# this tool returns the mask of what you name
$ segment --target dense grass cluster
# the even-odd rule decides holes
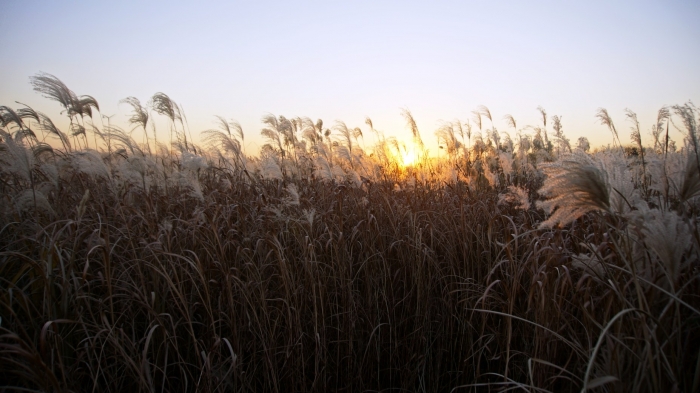
[[[221,129],[202,132],[203,146],[194,143],[178,106],[160,92],[145,107],[133,96],[124,101],[133,108],[134,133],[90,122],[98,102],[90,96],[78,96],[53,77],[42,73],[31,80],[36,90],[62,104],[71,122],[71,135],[61,132],[48,117],[29,108],[0,107],[0,376],[1,391],[529,391],[692,392],[700,390],[700,234],[698,227],[700,164],[698,157],[697,109],[689,104],[662,109],[652,130],[653,146],[643,146],[636,116],[630,110],[635,146],[623,148],[608,112],[601,108],[597,117],[613,131],[614,146],[591,154],[585,137],[572,147],[562,131],[561,119],[540,109],[543,125],[518,130],[512,116],[507,120],[518,133],[516,140],[481,121],[492,120],[488,108],[478,108],[471,122],[446,124],[435,133],[444,152],[438,160],[423,153],[421,137],[410,113],[403,112],[413,135],[412,148],[369,127],[379,142],[370,149],[359,148],[363,130],[338,122],[332,129],[306,119],[265,116],[263,135],[269,142],[255,158],[241,152],[242,129],[220,117]],[[165,145],[147,132],[155,113],[170,120],[170,138]],[[677,149],[668,134],[675,123],[685,133],[683,147]],[[409,152],[416,155],[415,164],[405,166]],[[548,119],[555,135],[547,138]]]

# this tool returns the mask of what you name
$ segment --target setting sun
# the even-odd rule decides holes
[[[404,167],[407,167],[412,166],[416,163],[417,159],[417,155],[414,148],[411,148],[411,149],[404,151],[402,155],[402,163]]]
[[[447,392],[525,390],[535,392],[700,392],[700,71],[700,0],[540,1],[188,1],[0,0],[6,52],[0,67],[0,351],[0,391],[282,392],[361,391]]]

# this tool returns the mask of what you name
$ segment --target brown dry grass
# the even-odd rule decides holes
[[[691,243],[674,255],[673,272],[659,259],[660,239],[651,239],[655,216],[639,204],[626,215],[608,211],[585,214],[563,228],[542,229],[544,211],[499,204],[499,194],[515,183],[533,196],[544,180],[534,169],[520,168],[513,176],[494,171],[501,183],[491,186],[485,181],[486,151],[450,157],[457,177],[449,183],[400,171],[397,167],[380,167],[372,179],[325,180],[285,162],[283,180],[269,180],[249,171],[239,150],[229,162],[223,155],[206,160],[197,152],[154,156],[137,149],[120,149],[117,137],[102,157],[109,173],[64,164],[87,152],[38,151],[14,136],[23,126],[3,115],[3,146],[18,141],[33,157],[23,172],[3,163],[0,192],[5,204],[0,223],[0,391],[504,391],[558,392],[594,390],[616,392],[697,391],[700,386],[700,311],[696,206],[677,198],[661,205],[675,207],[661,215]],[[351,164],[365,165],[361,154],[348,148]],[[135,177],[132,183],[119,178],[126,165]],[[39,209],[35,195],[46,199],[53,211]],[[545,187],[553,198],[560,196],[553,182]],[[293,157],[299,167],[308,161],[297,151]],[[439,171],[439,167],[426,165],[424,172]],[[17,204],[19,194],[32,203]],[[55,177],[48,163],[62,170]]]

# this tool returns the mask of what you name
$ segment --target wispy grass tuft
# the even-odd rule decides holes
[[[567,155],[558,162],[544,165],[542,169],[547,178],[539,193],[548,199],[542,201],[538,201],[537,206],[552,216],[540,224],[540,227],[551,227],[558,225],[563,226],[577,219],[587,213],[597,211],[610,212],[610,192],[607,182],[606,174],[587,154],[576,152]]]

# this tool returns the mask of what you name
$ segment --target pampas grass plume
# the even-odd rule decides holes
[[[590,157],[580,152],[576,152],[566,155],[562,161],[543,165],[543,171],[547,178],[539,193],[548,199],[537,202],[537,207],[544,209],[546,213],[551,215],[548,219],[540,224],[540,228],[550,228],[557,225],[564,226],[577,219],[587,213],[595,211],[610,211],[610,194],[607,186],[606,173],[600,169]]]

